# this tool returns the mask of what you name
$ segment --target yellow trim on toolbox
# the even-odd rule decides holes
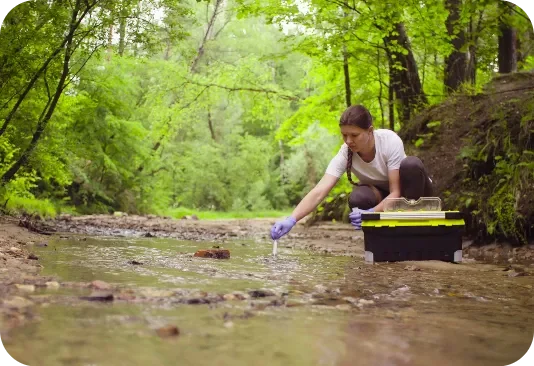
[[[410,227],[425,226],[464,226],[466,222],[462,219],[432,219],[420,220],[422,219],[414,220],[402,220],[362,220],[362,227],[402,227],[406,226]]]

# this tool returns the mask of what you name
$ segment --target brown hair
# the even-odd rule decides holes
[[[339,124],[340,126],[347,125],[355,126],[364,129],[369,129],[372,125],[372,117],[370,113],[364,106],[360,105],[355,105],[346,109],[342,115]],[[348,154],[346,170],[348,181],[353,185],[357,185],[352,179],[351,174],[353,151],[348,147]]]

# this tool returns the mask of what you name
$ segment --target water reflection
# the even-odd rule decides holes
[[[212,243],[184,242],[161,239],[89,238],[85,240],[58,241],[38,252],[45,274],[57,275],[64,281],[91,281],[96,279],[133,288],[139,294],[171,299],[163,302],[92,304],[78,301],[67,305],[60,300],[38,310],[42,321],[14,331],[4,345],[18,361],[32,365],[145,365],[149,364],[220,365],[422,365],[507,365],[519,359],[531,344],[534,331],[532,276],[509,277],[502,266],[471,264],[456,265],[436,262],[366,265],[361,259],[319,255],[281,247],[277,258],[271,257],[271,246],[245,241],[227,243],[223,246],[231,252],[231,260],[211,260],[192,257],[195,250],[211,248]],[[273,305],[271,298],[223,301],[207,305],[185,305],[174,300],[178,294],[199,291],[220,294],[263,289],[276,293],[278,304]],[[181,335],[175,339],[160,339],[154,330],[166,324],[177,324]],[[144,264],[131,265],[132,259]]]

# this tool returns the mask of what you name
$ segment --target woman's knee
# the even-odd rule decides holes
[[[400,168],[399,167],[400,172],[409,172],[420,171],[424,170],[424,165],[422,161],[417,157],[413,156],[407,156],[406,158],[401,161]]]
[[[375,195],[371,188],[367,186],[355,186],[352,191],[349,197],[348,203],[350,209],[357,207],[358,208],[365,210],[372,208],[377,204]]]

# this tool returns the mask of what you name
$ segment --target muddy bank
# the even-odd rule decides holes
[[[14,327],[34,318],[34,314],[31,310],[33,302],[24,295],[34,292],[36,288],[58,285],[54,278],[39,275],[42,267],[37,256],[32,252],[35,247],[41,245],[47,245],[48,236],[34,233],[25,228],[18,226],[19,220],[15,218],[5,217],[0,217],[0,298],[3,302],[0,306],[0,329]]]

